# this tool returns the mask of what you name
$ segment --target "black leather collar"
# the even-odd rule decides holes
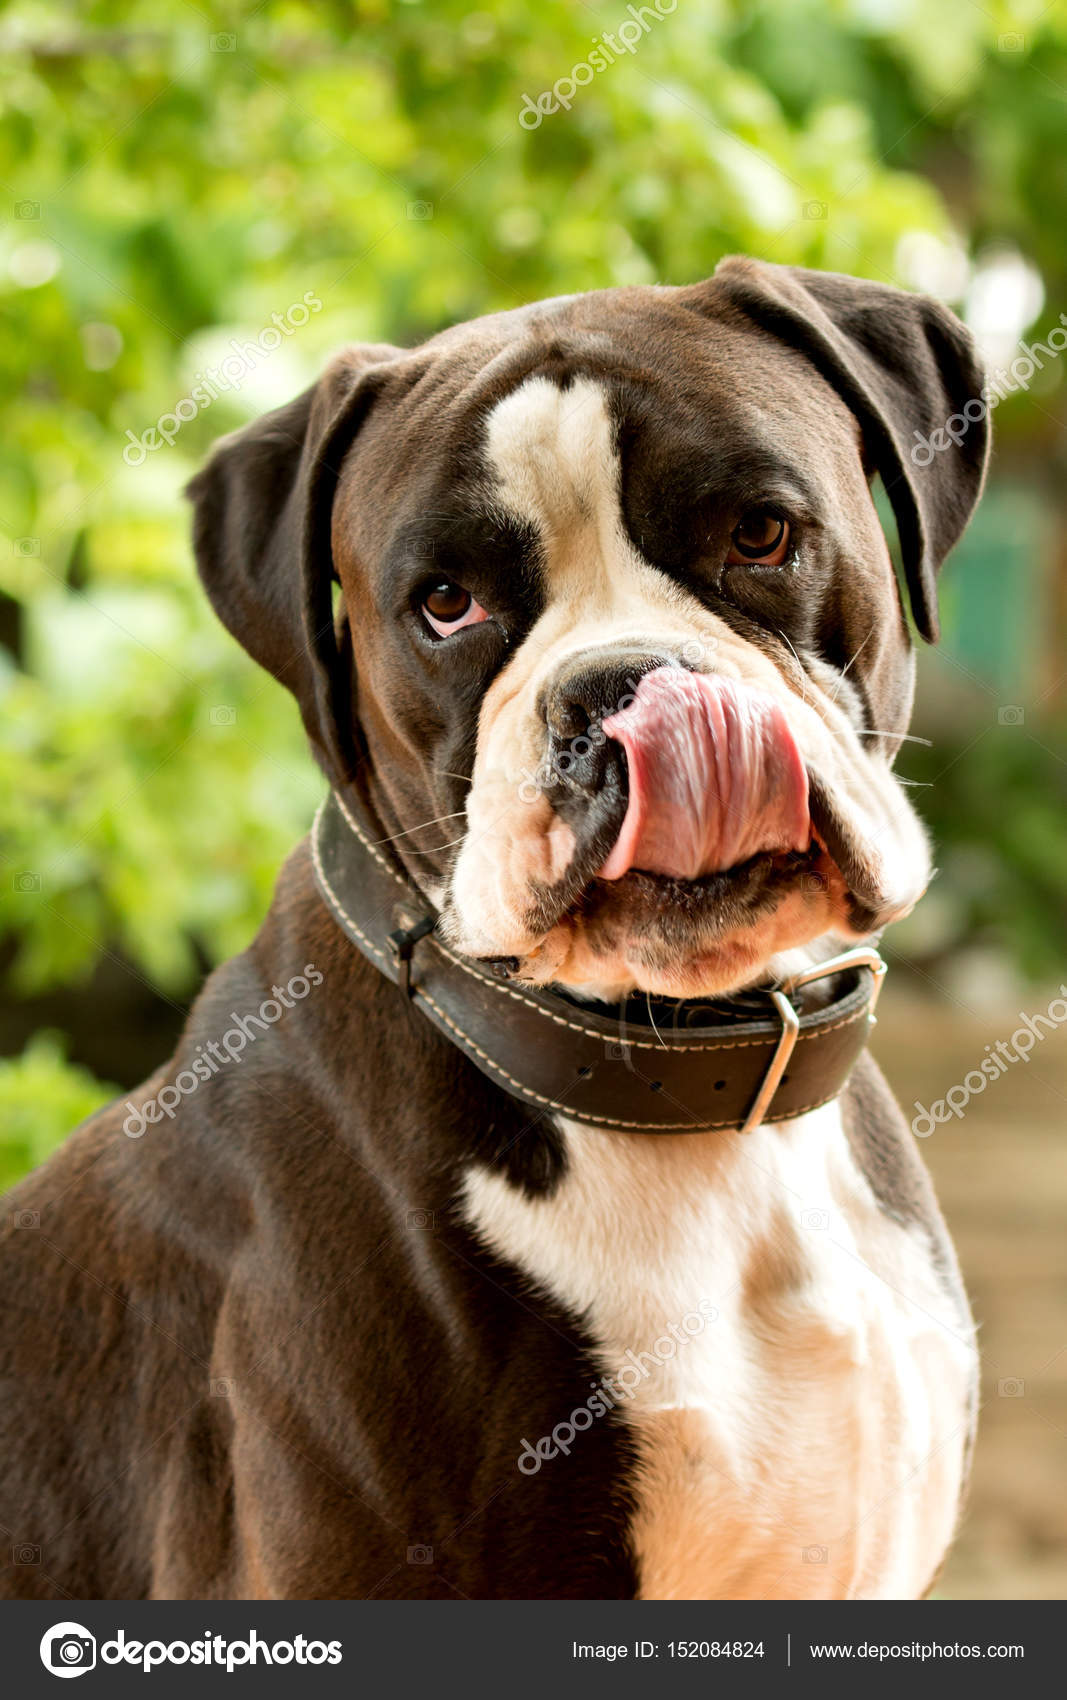
[[[437,936],[435,912],[348,804],[331,792],[317,813],[311,835],[311,852],[318,889],[338,925],[380,972],[405,989],[418,1008],[489,1078],[542,1113],[554,1112],[608,1130],[672,1133],[736,1128],[746,1133],[761,1122],[779,1122],[829,1102],[839,1094],[866,1043],[885,966],[873,949],[854,949],[771,989],[698,1004],[660,1004],[658,1014],[638,998],[616,1008],[583,1004],[563,994],[509,983],[505,975],[455,953]],[[815,981],[828,981],[833,1001],[805,1011],[796,1006],[796,994]]]

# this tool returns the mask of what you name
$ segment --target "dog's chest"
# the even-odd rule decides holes
[[[644,1598],[914,1597],[928,1585],[951,1537],[961,1486],[974,1346],[931,1262],[924,1235],[886,1218],[852,1159],[835,1105],[750,1135],[622,1136],[564,1123],[569,1169],[553,1199],[529,1200],[497,1175],[476,1168],[466,1178],[466,1215],[486,1244],[569,1307],[594,1341],[605,1380],[584,1411],[558,1413],[567,1453],[550,1441],[541,1468],[581,1471],[582,1431],[611,1404],[629,1426],[637,1448],[632,1539]]]

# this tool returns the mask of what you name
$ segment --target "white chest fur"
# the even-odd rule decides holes
[[[553,1199],[531,1201],[494,1173],[472,1168],[466,1179],[465,1215],[485,1243],[583,1319],[610,1385],[627,1389],[616,1406],[631,1429],[639,1457],[633,1537],[643,1598],[907,1598],[926,1589],[951,1538],[962,1480],[973,1342],[938,1280],[923,1234],[884,1215],[851,1156],[835,1104],[794,1121],[748,1135],[623,1136],[563,1122],[569,1169]],[[579,1432],[570,1455],[545,1461],[544,1468],[581,1470]]]

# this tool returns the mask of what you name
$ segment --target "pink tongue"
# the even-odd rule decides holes
[[[605,880],[619,879],[631,868],[687,879],[729,869],[763,851],[805,850],[811,839],[805,768],[780,706],[769,694],[729,679],[663,667],[643,676],[631,705],[603,721],[604,732],[624,746],[629,768],[629,804],[618,838],[599,874]]]

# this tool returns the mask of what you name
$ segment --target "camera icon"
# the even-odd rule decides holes
[[[40,539],[33,537],[24,537],[13,540],[13,554],[22,557],[34,557],[40,555]]]
[[[234,1394],[236,1389],[235,1381],[231,1378],[212,1378],[209,1382],[209,1393],[210,1397],[230,1399]]]
[[[34,1230],[40,1228],[40,1211],[26,1209],[14,1212],[13,1223],[15,1229],[24,1230]]]
[[[234,707],[226,705],[217,705],[212,707],[209,713],[210,723],[215,726],[230,726],[235,724],[237,720],[237,711]]]
[[[997,46],[999,51],[1010,53],[1022,53],[1025,49],[1025,36],[1018,32],[1007,32],[997,36]]]
[[[432,1546],[418,1544],[407,1547],[407,1562],[412,1565],[431,1566],[434,1561],[433,1550]]]
[[[1005,726],[1022,726],[1025,721],[1025,712],[1022,706],[1016,705],[1004,705],[998,709],[997,714],[998,723]]]
[[[434,1231],[436,1227],[436,1215],[434,1211],[421,1208],[416,1208],[407,1212],[407,1221],[409,1226],[416,1229]]]
[[[409,219],[423,221],[433,219],[433,204],[426,201],[418,200],[407,203],[406,214]]]
[[[55,1625],[45,1633],[40,1644],[40,1657],[46,1669],[62,1678],[76,1677],[96,1667],[96,1641],[92,1634],[80,1624],[67,1622]]]
[[[421,538],[415,540],[412,546],[412,557],[417,560],[430,560],[434,558],[436,550],[435,540],[431,538]]]
[[[1021,1398],[1025,1396],[1025,1389],[1026,1385],[1023,1379],[1012,1377],[998,1379],[997,1386],[998,1396],[1016,1398]]]
[[[41,879],[39,875],[29,870],[23,870],[14,876],[13,883],[13,889],[20,893],[36,893],[41,891]]]
[[[811,1208],[803,1211],[801,1217],[801,1224],[808,1229],[818,1231],[824,1231],[830,1227],[830,1212],[821,1208]]]
[[[35,220],[40,218],[40,203],[33,201],[27,200],[16,202],[14,208],[14,217],[19,220]]]
[[[803,1548],[802,1559],[805,1564],[825,1564],[828,1559],[828,1549],[824,1546],[819,1545]]]
[[[806,220],[815,221],[824,221],[827,217],[828,209],[826,203],[814,200],[803,203],[803,216]]]
[[[42,1550],[39,1546],[27,1544],[16,1545],[12,1550],[12,1561],[15,1566],[35,1566],[41,1564]]]
[[[629,1057],[629,1047],[621,1042],[608,1042],[605,1047],[606,1057],[612,1061],[627,1061]]]
[[[210,42],[210,48],[212,52],[223,53],[230,53],[236,51],[237,39],[236,34],[231,32],[223,32],[212,35]]]

